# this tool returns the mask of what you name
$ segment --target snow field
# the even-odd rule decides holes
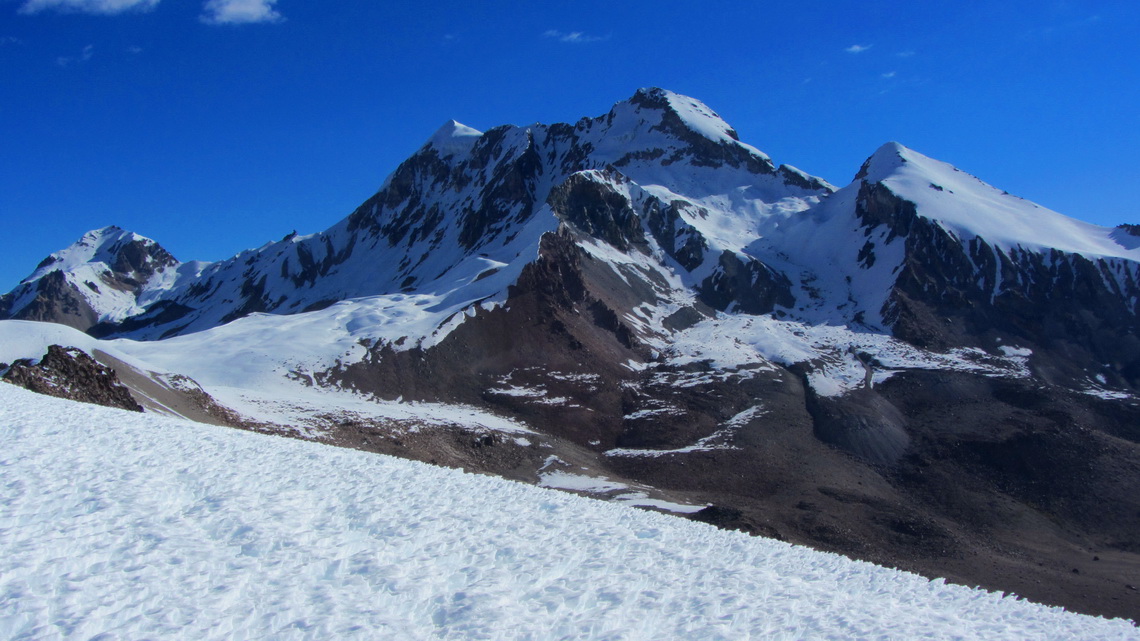
[[[327,313],[323,311],[289,316],[254,315],[214,329],[161,341],[99,340],[60,324],[25,321],[0,321],[0,363],[11,363],[20,358],[41,359],[51,344],[77,347],[91,355],[100,350],[143,372],[160,377],[163,371],[189,375],[220,403],[251,420],[297,428],[311,437],[318,438],[324,424],[320,415],[347,415],[369,420],[413,421],[429,425],[464,425],[475,429],[524,434],[532,430],[518,422],[475,407],[452,404],[372,400],[346,390],[304,385],[285,376],[290,371],[307,372],[333,366],[337,352],[344,355],[363,352],[352,333],[333,331],[312,316]],[[368,309],[372,301],[361,304],[357,311]]]
[[[266,639],[791,639],[814,638],[1113,639],[1140,638],[1131,624],[1077,615],[984,592],[683,520],[486,477],[344,449],[57,400],[0,384],[0,638],[17,639]]]
[[[936,160],[896,143],[886,143],[870,158],[868,181],[881,181],[900,196],[916,204],[918,213],[936,221],[963,240],[979,236],[994,246],[1007,250],[1019,247],[1032,251],[1047,252],[1052,249],[1083,255],[1091,260],[1100,257],[1140,260],[1140,248],[1124,240],[1115,230],[1068,217],[1002,191],[946,163]]]

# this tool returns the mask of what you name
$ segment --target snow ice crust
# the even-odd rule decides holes
[[[0,598],[0,637],[16,639],[162,638],[177,639],[791,639],[796,638],[1137,639],[1140,633],[1127,622],[1080,615],[736,532],[496,479],[350,450],[63,401],[0,384]]]

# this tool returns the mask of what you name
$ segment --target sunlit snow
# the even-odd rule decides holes
[[[792,546],[684,520],[504,481],[372,454],[46,398],[8,385],[0,385],[0,637],[14,639],[692,639],[905,638],[1016,639],[1140,639],[1130,623],[1079,615]]]

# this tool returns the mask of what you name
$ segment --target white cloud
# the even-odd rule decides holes
[[[895,71],[892,71],[881,74],[881,78],[888,79],[893,78],[897,75]]]
[[[82,64],[87,62],[92,58],[94,50],[93,45],[86,45],[80,53],[74,56],[61,56],[56,59],[57,64],[62,67],[66,67],[75,64]]]
[[[548,30],[542,35],[545,37],[555,39],[561,42],[578,44],[596,42],[608,40],[610,36],[596,36],[588,35],[582,32],[563,32],[556,30]]]
[[[870,49],[874,45],[866,45],[854,44],[844,49],[844,51],[855,54],[864,52]]]
[[[914,56],[916,52],[912,50],[908,50],[904,51],[901,51],[895,54],[898,58],[908,58]]]
[[[47,10],[53,10],[61,12],[111,15],[133,10],[146,11],[154,8],[160,0],[26,0],[18,12],[25,14],[32,14]]]
[[[204,12],[201,17],[202,21],[211,24],[235,24],[268,23],[279,22],[285,18],[273,8],[278,0],[208,0],[204,6]]]

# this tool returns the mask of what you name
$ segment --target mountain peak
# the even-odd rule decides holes
[[[156,242],[139,234],[113,225],[85,232],[75,243],[64,249],[53,253],[41,262],[34,273],[22,282],[31,282],[55,271],[73,271],[83,265],[101,264],[113,272],[144,280],[157,270],[176,265],[178,261]]]
[[[900,143],[892,141],[881,145],[862,165],[854,180],[864,180],[871,183],[878,182],[884,179],[901,167],[908,161],[908,156],[916,153]]]
[[[640,88],[628,102],[640,108],[661,110],[675,117],[687,128],[715,142],[740,142],[739,137],[736,131],[713,110],[697,99],[656,87]]]
[[[1107,228],[1071,218],[1003,191],[948,163],[932,158],[896,142],[889,142],[882,146],[864,162],[856,178],[867,184],[881,184],[898,196],[914,204],[918,215],[934,221],[960,238],[980,237],[993,246],[1005,249],[1018,247],[1035,251],[1058,250],[1087,257],[1112,257],[1140,260],[1140,249],[1130,242],[1122,242],[1123,236]]]
[[[111,225],[102,228],[91,230],[85,233],[74,245],[87,246],[91,246],[112,244],[119,241],[124,240],[132,241],[137,240],[149,241],[150,240],[115,225]]]
[[[433,147],[441,157],[445,157],[467,152],[484,133],[454,120],[449,120],[437,130],[425,144],[425,147]]]

